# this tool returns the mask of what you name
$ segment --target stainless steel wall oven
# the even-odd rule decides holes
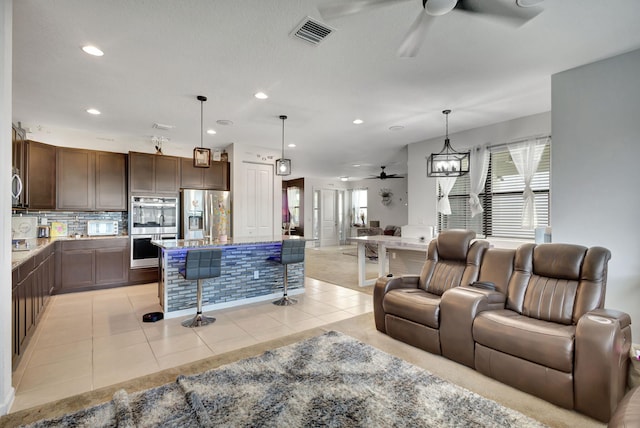
[[[131,244],[131,268],[158,267],[158,247],[150,243],[152,240],[177,239],[179,220],[178,197],[140,196],[132,196],[129,213],[129,224]]]

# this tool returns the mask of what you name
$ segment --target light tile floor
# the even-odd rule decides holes
[[[16,396],[11,412],[24,409],[194,361],[348,318],[372,311],[372,296],[354,290],[309,278],[305,279],[305,294],[296,296],[299,304],[287,307],[275,306],[269,301],[220,310],[206,313],[218,319],[212,325],[191,329],[179,325],[185,317],[149,323],[142,323],[142,314],[160,310],[157,300],[157,284],[152,284],[53,296],[46,309],[23,358],[13,375],[13,384],[16,389]]]

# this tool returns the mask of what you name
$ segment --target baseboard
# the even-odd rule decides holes
[[[15,388],[11,387],[10,388],[7,395],[3,397],[3,400],[1,404],[0,402],[0,415],[4,415],[8,414],[14,401],[15,397]]]

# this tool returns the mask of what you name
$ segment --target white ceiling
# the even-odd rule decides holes
[[[20,0],[14,2],[13,119],[34,126],[83,130],[97,138],[148,139],[153,135],[169,137],[170,143],[191,148],[200,144],[200,104],[195,95],[206,95],[209,99],[204,105],[204,128],[215,128],[217,135],[204,135],[205,147],[223,147],[232,142],[279,150],[281,143],[281,114],[287,114],[285,140],[298,146],[285,152],[293,161],[293,178],[301,176],[335,178],[342,176],[357,178],[380,172],[379,165],[388,165],[387,173],[406,172],[406,145],[444,135],[443,109],[451,108],[450,133],[456,132],[550,110],[550,75],[570,68],[640,48],[640,0],[548,0],[543,3],[544,12],[521,27],[457,11],[433,19],[424,45],[415,58],[398,58],[396,52],[409,26],[422,8],[422,0],[402,1],[390,6],[326,21],[317,10],[327,0]],[[336,29],[321,45],[313,46],[290,36],[291,31],[308,15]],[[93,43],[106,53],[100,58],[89,56],[79,48]],[[159,131],[152,128],[154,122],[176,126],[172,131]],[[103,111],[101,116],[90,116],[84,111],[91,106]],[[255,92],[264,91],[271,97],[262,101],[252,97]],[[234,121],[234,126],[215,125],[220,118]],[[402,131],[389,131],[389,126],[405,126]],[[365,121],[361,126],[351,123],[357,117]]]

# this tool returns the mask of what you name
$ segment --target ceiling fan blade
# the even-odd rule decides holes
[[[319,11],[323,18],[327,20],[350,15],[365,11],[374,9],[378,7],[385,6],[402,2],[409,1],[411,0],[366,0],[346,1],[343,0],[339,1],[334,1],[318,6]]]
[[[433,18],[427,14],[423,10],[419,14],[411,26],[398,50],[398,56],[403,57],[414,57],[418,52],[423,43],[428,29]]]
[[[490,1],[482,0],[459,0],[455,9],[459,11],[489,15],[505,19],[516,25],[521,25],[533,18],[543,11],[543,8],[535,6],[533,7],[521,7],[511,0],[494,0]]]

